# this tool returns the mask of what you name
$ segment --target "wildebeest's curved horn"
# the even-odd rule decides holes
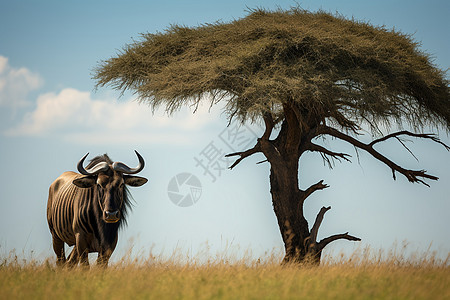
[[[109,167],[108,163],[105,162],[101,162],[97,164],[91,168],[87,170],[83,167],[83,165],[84,161],[89,154],[88,152],[78,163],[77,166],[78,171],[82,174],[85,175],[93,175],[98,174],[98,173],[107,171],[109,168]]]
[[[112,166],[112,168],[116,171],[126,174],[135,174],[139,172],[143,169],[145,164],[144,161],[143,157],[135,150],[135,152],[139,160],[139,163],[137,167],[135,168],[130,168],[126,165],[120,162],[114,162]]]

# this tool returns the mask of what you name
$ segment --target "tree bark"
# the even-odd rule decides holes
[[[270,181],[273,207],[278,223],[284,244],[285,248],[285,256],[282,263],[309,263],[319,265],[321,260],[322,250],[330,243],[339,239],[345,239],[351,241],[360,241],[359,238],[349,235],[348,233],[338,234],[317,241],[319,228],[326,212],[332,207],[323,207],[319,212],[311,229],[309,229],[308,223],[304,215],[303,206],[307,197],[315,191],[329,187],[321,181],[313,185],[304,191],[299,188],[298,177],[298,160],[291,159],[286,161],[278,159],[277,162],[271,162]]]
[[[312,143],[312,139],[318,134],[314,122],[307,124],[299,122],[295,107],[290,108],[286,106],[284,109],[286,118],[283,122],[279,134],[275,140],[269,140],[269,132],[272,128],[270,120],[266,120],[266,131],[263,136],[258,142],[254,149],[263,153],[271,165],[270,178],[272,201],[285,248],[285,256],[282,263],[308,263],[319,264],[322,252],[326,245],[338,239],[344,239],[356,241],[361,240],[347,233],[335,235],[317,242],[318,231],[324,215],[331,207],[321,209],[313,226],[310,231],[303,209],[305,200],[314,192],[329,187],[321,181],[304,190],[300,189],[298,178],[299,170],[299,160],[304,151],[318,151],[326,158],[348,160],[346,154],[333,152]]]
[[[285,248],[285,256],[282,263],[297,263],[304,262],[307,258],[316,263],[320,263],[320,256],[313,249],[309,247],[310,233],[308,223],[304,216],[303,209],[304,200],[315,190],[313,187],[307,191],[302,191],[299,187],[298,175],[299,169],[299,159],[304,150],[302,146],[308,139],[299,126],[295,114],[286,108],[287,118],[283,123],[277,138],[274,140],[264,139],[260,140],[260,147],[262,151],[267,158],[271,166],[270,175],[270,184],[273,208],[276,216],[284,244]],[[321,185],[318,189],[326,186]]]
[[[273,207],[278,223],[284,244],[285,248],[285,256],[283,260],[284,263],[291,262],[301,262],[306,258],[308,251],[305,243],[310,235],[307,221],[304,216],[303,211],[303,204],[301,192],[298,187],[298,172],[297,167],[280,167],[280,163],[276,166],[272,165],[270,173],[270,183]]]

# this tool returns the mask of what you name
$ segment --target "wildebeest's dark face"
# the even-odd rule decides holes
[[[119,172],[111,171],[110,174],[87,175],[77,179],[73,183],[79,187],[84,188],[94,188],[94,193],[96,193],[96,198],[103,214],[103,220],[108,223],[114,223],[120,220],[120,212],[124,204],[125,186],[126,185],[138,187],[146,183],[148,179],[141,177],[128,175],[124,175]]]
[[[74,182],[72,183],[81,188],[92,188],[95,195],[94,199],[98,202],[102,212],[102,219],[107,223],[115,223],[119,221],[121,217],[121,213],[127,192],[125,185],[136,187],[140,186],[146,183],[147,179],[142,177],[129,175],[139,172],[143,168],[144,164],[142,157],[136,152],[140,162],[137,168],[132,169],[121,163],[112,163],[102,162],[86,171],[82,166],[82,164],[86,156],[79,162],[79,172],[85,175],[72,181]]]
[[[99,204],[102,209],[103,213],[103,220],[108,223],[113,223],[117,222],[120,218],[120,210],[123,204],[124,186],[124,181],[122,177],[115,172],[114,176],[99,175],[97,181],[97,189]]]

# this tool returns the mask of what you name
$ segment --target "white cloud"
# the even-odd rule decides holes
[[[213,113],[209,112],[208,101],[204,101],[205,105],[199,107],[194,115],[190,109],[185,107],[179,112],[170,117],[160,111],[152,113],[151,109],[144,104],[141,105],[135,101],[118,101],[108,96],[101,99],[94,99],[90,92],[86,92],[71,88],[66,88],[57,93],[48,93],[39,95],[33,108],[33,102],[28,100],[29,93],[42,85],[43,81],[40,76],[25,68],[14,68],[9,65],[8,58],[0,55],[0,106],[19,107],[26,107],[29,112],[25,114],[19,124],[6,130],[2,130],[3,135],[12,136],[31,136],[50,137],[75,143],[100,144],[136,143],[143,144],[194,144],[195,135],[200,134],[211,127],[211,122],[219,117],[220,108],[215,108]]]
[[[6,68],[8,63],[8,59],[6,57],[0,56],[0,74],[2,74]]]
[[[0,106],[21,107],[30,104],[27,100],[27,96],[29,92],[38,88],[42,85],[43,81],[39,75],[32,72],[26,68],[14,68],[10,66],[6,57],[0,55]]]
[[[112,99],[92,99],[91,93],[69,88],[63,90],[57,94],[53,93],[44,94],[38,97],[36,109],[26,114],[19,125],[4,132],[4,134],[11,136],[51,136],[78,143],[103,144],[130,143],[134,142],[145,143],[159,143],[182,144],[191,143],[189,133],[199,131],[219,116],[216,108],[215,113],[209,113],[208,105],[200,106],[194,115],[187,107],[171,117],[159,112],[152,114],[151,109],[145,105],[141,105],[135,101],[119,101]]]

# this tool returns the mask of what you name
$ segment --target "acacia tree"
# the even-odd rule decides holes
[[[121,91],[130,90],[136,93],[139,99],[150,104],[152,108],[163,106],[169,114],[186,105],[198,106],[205,99],[211,99],[211,106],[224,100],[230,123],[233,118],[243,121],[262,122],[266,129],[253,148],[227,155],[237,157],[231,169],[244,159],[256,153],[262,153],[270,164],[270,183],[273,206],[285,246],[285,261],[299,262],[311,257],[317,263],[325,246],[338,239],[357,241],[361,240],[347,233],[334,235],[317,241],[318,229],[329,207],[322,207],[310,229],[303,213],[304,201],[313,193],[328,187],[322,180],[304,189],[300,188],[298,177],[300,157],[307,151],[320,153],[325,161],[330,163],[334,160],[349,160],[349,154],[336,152],[317,143],[317,138],[334,137],[368,153],[391,169],[395,180],[397,172],[411,182],[428,185],[427,181],[439,179],[423,170],[410,170],[399,165],[378,151],[376,145],[390,139],[399,139],[404,136],[428,139],[449,148],[436,135],[423,133],[424,129],[443,127],[447,132],[450,128],[450,101],[449,84],[444,72],[437,68],[409,35],[323,12],[313,13],[296,8],[285,11],[253,10],[244,18],[228,23],[207,24],[192,28],[174,25],[162,33],[142,34],[142,40],[126,46],[118,55],[99,64],[94,75],[98,86],[108,85]],[[368,144],[359,139],[364,128],[370,128],[374,140]]]

